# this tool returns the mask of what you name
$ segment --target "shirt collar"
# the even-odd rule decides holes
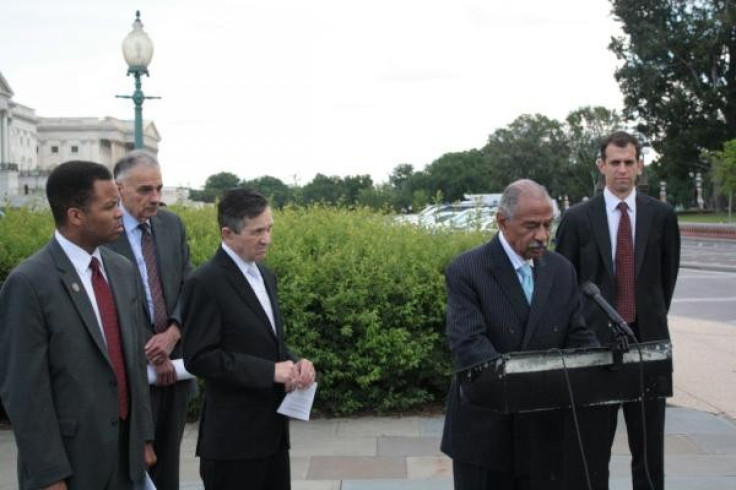
[[[511,262],[514,270],[517,270],[525,264],[528,263],[533,267],[533,260],[526,260],[515,251],[508,242],[505,237],[503,231],[499,231],[499,238],[504,250]]]
[[[121,202],[120,207],[123,214],[123,224],[124,228],[128,233],[135,230],[139,230],[139,226],[141,223],[129,213],[125,207]],[[144,221],[150,224],[150,220]]]
[[[621,199],[615,195],[606,187],[603,192],[604,200],[605,200],[606,210],[610,213],[614,212],[617,208],[618,204],[622,201],[626,203],[628,207],[631,212],[635,212],[636,208],[636,189],[633,189],[625,199]]]
[[[236,264],[241,271],[242,271],[244,275],[247,275],[247,272],[250,267],[256,265],[256,263],[251,261],[246,261],[243,259],[224,242],[221,242],[221,247],[227,254]]]
[[[55,232],[55,238],[77,271],[80,276],[86,273],[89,268],[92,257],[96,257],[101,265],[103,266],[99,247],[96,248],[91,255],[85,250],[66,238],[57,229]]]

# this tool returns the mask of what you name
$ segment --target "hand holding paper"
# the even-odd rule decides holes
[[[287,393],[281,404],[277,410],[278,413],[296,419],[307,421],[309,420],[312,407],[318,383],[315,382],[303,390],[297,389]]]

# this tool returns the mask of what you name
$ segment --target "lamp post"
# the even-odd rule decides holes
[[[148,66],[151,61],[153,54],[153,44],[150,38],[143,30],[143,25],[140,19],[140,11],[136,11],[136,18],[132,26],[133,30],[127,35],[122,44],[123,55],[128,67],[127,75],[133,75],[135,79],[135,90],[133,94],[129,96],[116,95],[119,98],[128,98],[133,100],[135,108],[134,133],[134,145],[135,149],[141,149],[144,147],[143,142],[143,130],[142,107],[145,99],[158,99],[161,97],[145,96],[141,89],[141,76],[144,74],[149,77]]]

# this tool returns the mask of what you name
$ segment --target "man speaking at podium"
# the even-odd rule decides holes
[[[552,201],[544,187],[531,180],[519,180],[510,184],[503,192],[497,214],[498,234],[488,243],[461,254],[446,269],[446,281],[448,302],[446,332],[456,371],[463,372],[501,354],[518,351],[597,346],[595,334],[585,326],[575,270],[566,259],[547,249],[553,217]],[[454,376],[450,389],[441,450],[453,459],[455,490],[508,490],[565,488],[562,481],[563,411],[515,415],[499,414],[468,403],[463,396],[459,376]]]

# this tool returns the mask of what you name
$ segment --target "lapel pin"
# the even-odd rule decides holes
[[[72,283],[72,288],[73,292],[78,293],[80,292],[80,286],[75,282],[76,283]]]

